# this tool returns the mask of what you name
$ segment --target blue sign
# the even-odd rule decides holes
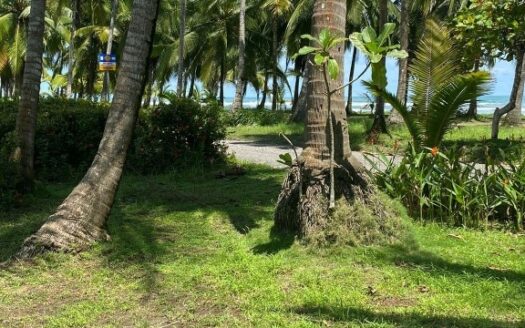
[[[117,58],[115,54],[113,53],[109,55],[102,53],[101,52],[98,56],[98,70],[101,71],[116,71],[117,69]]]

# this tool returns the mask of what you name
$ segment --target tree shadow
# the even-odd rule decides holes
[[[254,254],[265,255],[272,255],[277,253],[283,250],[288,249],[292,246],[295,241],[295,235],[289,232],[285,232],[278,230],[274,224],[270,232],[270,241],[266,243],[260,244],[255,246],[252,250]]]
[[[410,247],[398,244],[384,247],[370,254],[375,260],[389,265],[393,264],[400,267],[413,268],[439,275],[456,275],[473,277],[470,279],[484,279],[519,282],[525,282],[525,272],[519,272],[515,271],[485,267],[479,267],[467,264],[451,262],[440,257],[430,252],[419,250],[417,246]]]
[[[71,184],[67,183],[56,185],[60,188],[54,188],[51,192],[40,186],[39,185],[33,195],[28,195],[24,197],[22,207],[10,209],[0,214],[0,263],[9,260],[19,249],[24,240],[33,233],[37,231],[47,219],[49,215],[60,203],[66,196],[71,188]]]
[[[292,312],[305,316],[313,320],[326,320],[358,324],[385,324],[394,325],[400,328],[411,328],[422,327],[429,328],[433,327],[438,328],[497,328],[514,328],[525,327],[525,321],[514,322],[477,318],[465,318],[448,316],[430,315],[424,315],[416,313],[384,313],[358,308],[334,306],[333,307],[304,305],[300,307],[293,308]]]

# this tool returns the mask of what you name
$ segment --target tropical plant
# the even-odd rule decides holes
[[[401,200],[411,215],[421,221],[431,221],[466,227],[484,227],[495,224],[514,225],[517,230],[523,229],[523,214],[525,210],[525,162],[518,165],[511,162],[496,161],[487,153],[487,165],[482,165],[469,162],[466,148],[453,148],[443,152],[435,148],[426,148],[419,150],[412,145],[404,154],[400,162],[395,158],[380,157],[379,161],[370,159],[370,163],[375,166],[373,177],[378,185],[391,196]]]
[[[408,128],[415,146],[439,147],[445,134],[449,130],[456,115],[461,106],[469,102],[472,98],[480,96],[488,92],[487,86],[491,76],[486,72],[462,73],[457,54],[449,35],[448,29],[430,19],[426,24],[425,34],[418,47],[415,59],[409,68],[413,77],[411,82],[413,106],[409,108],[408,104],[403,104],[396,96],[388,92],[378,84],[371,82],[365,82],[366,87],[375,94],[383,96],[387,102],[391,104],[394,110],[400,113]]]

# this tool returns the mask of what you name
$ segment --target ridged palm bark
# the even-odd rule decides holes
[[[328,107],[323,73],[316,67],[310,66],[307,73],[308,84],[307,89],[307,97],[306,142],[304,151],[298,161],[292,168],[285,180],[278,200],[275,215],[275,224],[279,229],[295,231],[300,237],[307,239],[311,236],[327,228],[330,223],[329,217],[330,161],[331,138],[329,126]],[[349,200],[367,194],[369,190],[368,184],[362,174],[362,165],[353,159],[347,127],[344,93],[340,91],[332,95],[331,107],[334,130],[333,140],[334,144],[335,176],[336,197]],[[330,29],[332,34],[338,37],[344,36],[346,21],[346,0],[317,0],[314,6],[312,35],[317,36],[324,27]],[[344,43],[332,50],[330,54],[337,62],[342,72],[344,65],[343,58],[345,50]],[[341,74],[338,79],[330,81],[330,89],[334,90],[343,85],[343,77]]]
[[[37,112],[38,108],[41,78],[42,74],[42,59],[44,48],[44,42],[43,40],[46,0],[32,0],[29,18],[27,42],[27,49],[23,77],[23,85],[21,89],[21,94],[16,125],[17,143],[17,147],[15,151],[14,158],[18,165],[21,180],[19,183],[19,189],[26,190],[32,189],[34,174],[34,148]]]
[[[242,109],[242,101],[244,89],[244,77],[245,55],[245,22],[246,0],[240,0],[239,23],[239,56],[238,61],[237,72],[236,91],[234,101],[232,106],[232,110],[235,111]]]
[[[376,96],[376,103],[374,116],[374,120],[368,136],[369,141],[373,143],[377,140],[377,135],[383,133],[387,133],[387,128],[385,116],[385,102],[384,98],[380,96]],[[388,13],[387,0],[379,0],[378,7],[378,26],[377,30],[380,31],[382,30],[388,19]],[[381,67],[386,67],[386,59],[384,55],[380,63]]]
[[[21,250],[16,254],[20,258],[26,258],[45,251],[74,251],[81,250],[94,242],[107,239],[108,235],[104,229],[107,218],[111,210],[116,192],[121,178],[128,148],[130,144],[144,88],[147,71],[147,62],[150,54],[159,0],[135,0],[133,4],[132,18],[127,35],[121,67],[119,72],[114,96],[106,124],[104,133],[94,160],[83,179],[37,232],[25,240]]]
[[[184,52],[185,43],[184,43],[186,23],[186,0],[180,0],[179,17],[179,48],[178,59],[177,82],[177,94],[180,98],[184,96]]]
[[[399,33],[400,49],[408,52],[410,31],[410,6],[409,0],[401,0]],[[408,58],[403,58],[399,60],[399,68],[397,92],[397,97],[402,104],[406,104],[407,98],[408,81],[409,73],[408,68],[409,60]],[[392,110],[388,120],[388,124],[399,124],[403,122],[402,116],[396,111]]]

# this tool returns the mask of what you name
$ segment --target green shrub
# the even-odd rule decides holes
[[[193,165],[195,161],[213,161],[222,157],[222,148],[217,142],[225,137],[225,128],[221,116],[222,109],[214,105],[200,105],[190,100],[182,99],[171,105],[161,105],[155,108],[141,110],[127,163],[129,169],[143,173],[158,172],[175,166],[186,165]],[[97,150],[104,128],[109,106],[90,102],[59,99],[42,99],[39,109],[35,142],[35,169],[39,179],[48,180],[63,180],[84,172],[91,163]],[[3,163],[8,163],[7,159],[14,149],[14,133],[17,109],[17,103],[10,101],[0,101],[0,129],[1,155]]]
[[[281,123],[285,123],[289,122],[290,114],[292,114],[288,111],[276,111],[248,109],[245,109],[234,112],[230,111],[225,112],[225,121],[228,126],[250,125],[263,126],[272,125]]]
[[[223,110],[220,106],[214,104],[206,105],[201,105],[192,100],[186,99],[173,99],[170,104],[162,105],[141,111],[132,147],[129,156],[128,164],[132,169],[142,173],[151,173],[161,171],[178,164],[187,164],[192,165],[196,162],[213,162],[222,156],[223,148],[218,142],[226,137],[226,130],[221,114]]]
[[[400,199],[407,208],[410,214],[422,221],[427,220],[468,227],[479,227],[496,224],[513,225],[518,229],[523,229],[523,214],[525,210],[525,163],[518,165],[488,159],[486,165],[477,164],[464,161],[467,156],[465,148],[458,148],[449,150],[444,153],[435,148],[418,152],[413,147],[404,154],[400,164],[396,164],[394,159],[389,160],[383,156],[384,170],[375,170],[374,176],[377,184],[391,196]]]

